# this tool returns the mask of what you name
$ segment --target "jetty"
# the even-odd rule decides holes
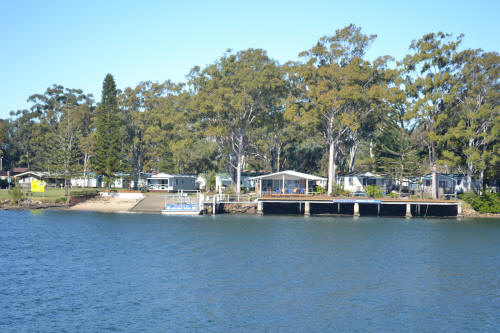
[[[400,199],[384,198],[380,199],[362,198],[351,197],[351,198],[342,197],[316,196],[265,195],[257,199],[257,212],[260,214],[303,214],[304,216],[317,215],[341,215],[364,216],[396,216],[403,217],[448,216],[462,216],[462,207],[460,201],[442,200],[408,199]]]

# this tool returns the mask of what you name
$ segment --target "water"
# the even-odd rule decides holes
[[[412,332],[500,331],[500,219],[469,220],[373,218],[326,218],[232,216],[170,217],[153,215],[113,214],[55,211],[1,211],[0,216],[0,332],[33,332],[124,331],[128,332],[205,331],[235,332],[248,331],[325,331]]]

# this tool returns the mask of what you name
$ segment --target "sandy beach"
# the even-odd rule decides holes
[[[138,202],[134,199],[127,199],[108,197],[96,197],[96,198],[79,203],[74,206],[70,207],[69,210],[84,211],[110,212],[127,212]]]

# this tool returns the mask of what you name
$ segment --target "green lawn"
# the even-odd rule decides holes
[[[47,188],[43,193],[34,192],[28,193],[30,191],[26,190],[23,190],[24,194],[29,193],[28,197],[32,198],[36,198],[45,201],[53,201],[59,198],[64,197],[64,189]],[[6,199],[10,199],[11,197],[9,194],[9,190],[5,189],[0,189],[0,199],[4,200]]]

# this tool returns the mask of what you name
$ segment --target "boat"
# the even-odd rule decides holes
[[[198,204],[187,203],[184,203],[180,204],[169,204],[165,205],[165,208],[160,212],[164,215],[200,215],[202,214],[202,210],[200,209]]]

